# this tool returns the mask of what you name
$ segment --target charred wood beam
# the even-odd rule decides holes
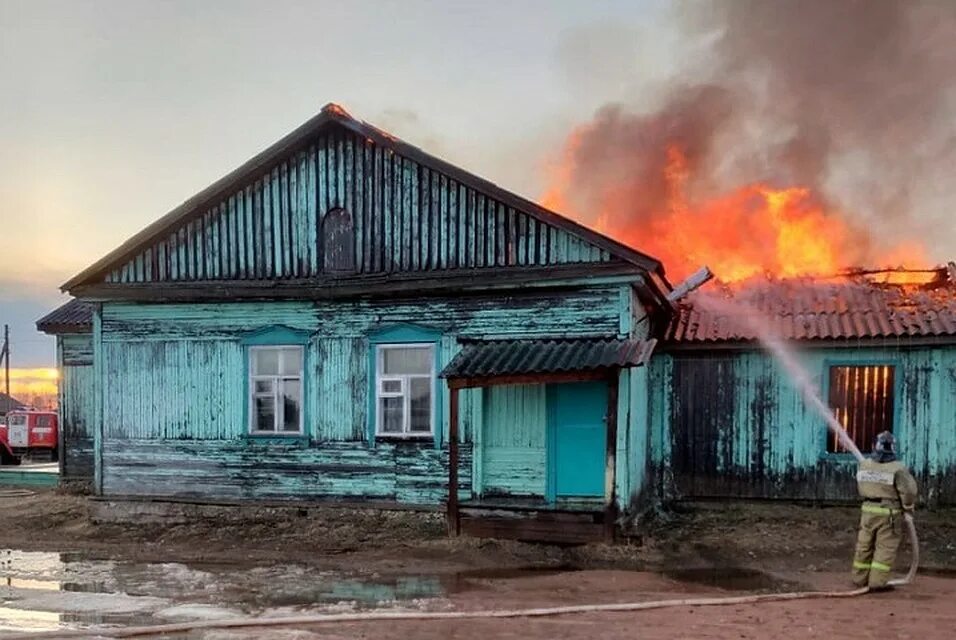
[[[617,514],[615,489],[616,479],[616,452],[619,382],[619,370],[615,370],[608,381],[608,395],[606,457],[606,485],[605,489],[606,501],[604,524],[605,541],[613,543],[615,536],[615,529]]]

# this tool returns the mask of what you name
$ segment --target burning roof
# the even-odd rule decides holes
[[[739,303],[743,313],[755,313],[767,319],[774,334],[789,340],[827,340],[924,337],[948,337],[956,339],[956,264],[950,263],[947,267],[920,271],[888,270],[872,271],[852,270],[831,278],[803,278],[752,281],[734,288],[726,288],[717,293],[710,291],[700,292],[697,296],[717,296]],[[756,336],[746,323],[731,315],[710,310],[692,295],[679,309],[666,332],[665,343],[699,344],[755,340]]]

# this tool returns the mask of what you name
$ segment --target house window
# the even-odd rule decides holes
[[[323,261],[325,272],[353,272],[355,268],[354,245],[354,230],[352,218],[348,211],[339,207],[328,212],[324,217],[322,223]]]
[[[831,366],[829,373],[829,404],[836,418],[845,429],[850,437],[863,452],[871,451],[873,442],[877,434],[885,430],[893,431],[895,403],[894,393],[895,367],[884,365],[868,365],[864,366]],[[827,451],[833,453],[847,453],[846,449],[839,441],[835,434],[828,433]]]
[[[304,349],[300,346],[250,346],[250,432],[257,434],[269,433],[288,434],[299,434],[303,431],[302,390]]]
[[[376,356],[376,431],[378,435],[403,437],[432,435],[433,431],[434,399],[434,346],[429,344],[378,345]]]

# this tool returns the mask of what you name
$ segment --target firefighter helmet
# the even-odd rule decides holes
[[[890,431],[883,431],[876,436],[873,449],[876,453],[882,453],[895,454],[895,439]]]

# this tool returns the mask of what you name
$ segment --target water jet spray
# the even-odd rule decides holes
[[[734,319],[744,324],[757,338],[760,343],[778,362],[782,366],[801,393],[808,405],[823,418],[827,426],[839,440],[845,449],[853,455],[857,462],[864,461],[864,456],[830,409],[822,400],[812,379],[788,344],[779,336],[772,333],[765,322],[753,311],[734,301],[714,296],[699,294],[695,296],[695,304]],[[913,518],[910,513],[904,513],[904,521],[906,525],[912,552],[911,564],[905,577],[889,581],[888,585],[897,586],[908,584],[913,580],[917,571],[919,559],[918,539]]]

